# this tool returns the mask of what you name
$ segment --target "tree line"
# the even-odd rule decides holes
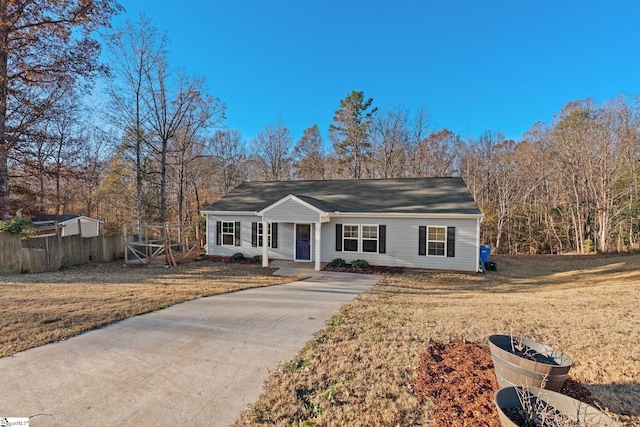
[[[245,140],[239,130],[224,127],[225,103],[207,91],[206,80],[170,66],[167,37],[143,16],[116,29],[107,29],[99,41],[94,30],[108,27],[111,17],[122,10],[116,2],[107,0],[56,2],[34,0],[4,2],[0,8],[0,201],[3,217],[17,213],[75,213],[103,219],[111,232],[118,232],[123,223],[181,222],[198,220],[200,210],[246,180],[376,179],[406,177],[463,176],[484,215],[481,240],[503,253],[580,253],[636,250],[640,246],[640,136],[638,100],[620,97],[598,104],[588,99],[567,103],[549,124],[537,123],[518,141],[509,140],[499,131],[487,130],[477,137],[463,137],[450,130],[433,128],[425,107],[412,111],[399,107],[378,108],[362,91],[353,91],[337,102],[326,142],[318,125],[311,124],[297,140],[281,119],[266,125],[252,140]],[[104,83],[104,107],[89,111],[83,97],[97,78]],[[105,66],[98,61],[101,48],[107,58]]]

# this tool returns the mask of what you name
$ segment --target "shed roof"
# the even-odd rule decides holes
[[[456,177],[414,178],[390,179],[298,181],[250,182],[244,182],[218,201],[207,207],[204,211],[225,212],[258,212],[289,195],[294,195],[304,201],[328,213],[378,213],[409,214],[452,214],[481,215],[477,205],[462,178]]]
[[[43,215],[39,215],[31,219],[35,222],[46,221],[54,221],[63,222],[78,218],[79,218],[79,215],[73,215],[69,214],[61,215],[49,214],[45,214]]]
[[[98,222],[102,222],[102,221],[92,218],[80,215],[68,214],[57,215],[53,214],[43,214],[32,218],[32,222],[56,221],[60,223],[80,218],[84,219]]]

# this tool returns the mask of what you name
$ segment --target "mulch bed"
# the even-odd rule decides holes
[[[333,267],[328,265],[322,269],[325,271],[343,272],[365,274],[378,274],[376,275],[385,274],[401,274],[404,272],[404,268],[400,267],[396,267],[376,266],[371,265],[365,268],[356,268],[349,265],[345,267]]]
[[[494,372],[489,347],[483,345],[454,340],[447,344],[439,343],[431,343],[421,356],[414,385],[415,392],[420,403],[428,399],[436,405],[434,416],[434,426],[481,427],[500,427],[499,417],[493,401],[495,391],[499,389]],[[562,393],[596,407],[601,405],[580,382],[568,377],[561,390]]]
[[[364,268],[356,268],[349,265],[345,267],[332,267],[328,265],[322,269],[328,271],[343,272],[365,274],[402,274],[405,268],[399,267],[371,266]],[[246,258],[241,261],[234,261],[231,257],[227,256],[203,255],[198,257],[195,261],[204,262],[229,263],[262,265],[249,257]]]
[[[236,264],[248,264],[261,265],[260,263],[255,261],[249,257],[244,259],[240,261],[233,260],[231,257],[227,256],[203,255],[195,259],[195,261],[200,262],[228,263],[229,264],[233,263]]]

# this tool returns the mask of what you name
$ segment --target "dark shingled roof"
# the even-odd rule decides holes
[[[288,181],[268,182],[244,182],[218,201],[207,207],[204,211],[234,211],[257,212],[291,194],[326,212],[359,213],[444,214],[464,214],[477,215],[481,214],[470,192],[462,178],[450,178],[420,178],[361,180]]]
[[[78,215],[68,215],[70,214],[62,215],[46,214],[44,215],[40,215],[33,218],[32,219],[33,222],[49,221],[53,221],[57,220],[58,222],[62,222],[77,218],[80,216]]]

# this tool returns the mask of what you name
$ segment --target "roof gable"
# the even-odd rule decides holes
[[[262,210],[257,213],[259,215],[263,215],[268,212],[277,208],[286,203],[291,201],[304,207],[315,212],[320,215],[325,215],[328,213],[313,204],[314,199],[305,197],[307,200],[297,197],[292,194],[290,194]]]
[[[462,178],[406,178],[402,179],[354,180],[296,181],[260,182],[244,182],[221,199],[206,208],[204,212],[259,212],[265,209],[290,195],[322,211],[329,213],[371,213],[394,214],[448,214],[481,215],[476,203]]]
[[[257,213],[263,220],[271,222],[285,222],[294,218],[299,221],[310,222],[316,223],[329,221],[329,213],[322,210],[312,204],[293,195],[289,195]]]

